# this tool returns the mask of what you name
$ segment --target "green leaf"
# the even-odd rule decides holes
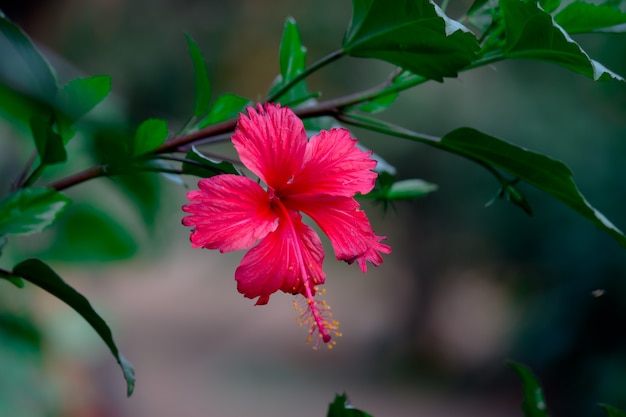
[[[34,46],[26,34],[0,11],[0,35],[0,50],[4,52],[0,64],[3,75],[9,78],[12,84],[18,85],[20,90],[27,92],[38,98],[49,100],[53,100],[57,92],[57,81],[52,69],[48,63]]]
[[[76,204],[70,207],[57,224],[55,231],[54,244],[46,255],[65,262],[87,262],[92,261],[105,262],[130,258],[137,252],[137,242],[127,228],[122,226],[109,214],[90,205]]]
[[[120,129],[113,126],[103,126],[102,128],[95,131],[90,144],[92,147],[92,154],[94,158],[94,162],[98,164],[108,165],[112,167],[126,167],[132,160],[132,155],[135,139],[126,129]]]
[[[188,44],[190,55],[193,62],[195,79],[195,101],[193,114],[198,118],[205,116],[210,107],[211,91],[210,81],[206,62],[200,50],[195,42],[190,35],[185,34]]]
[[[307,50],[302,44],[297,25],[294,19],[290,17],[286,20],[279,51],[280,69],[281,74],[276,80],[270,91],[269,95],[273,96],[278,90],[305,70]],[[309,90],[306,83],[306,80],[302,80],[279,97],[276,97],[278,102],[284,104],[301,103],[314,95]]]
[[[350,405],[346,394],[340,394],[342,395],[337,394],[333,402],[329,404],[328,412],[326,417],[372,417],[371,415],[360,410],[354,408]]]
[[[202,178],[206,178],[221,174],[229,174],[240,175],[240,173],[232,163],[225,161],[216,161],[205,156],[194,147],[187,153],[185,158],[189,161],[192,161],[196,163],[188,162],[184,162],[182,165],[183,174],[198,176]]]
[[[528,368],[521,364],[513,362],[507,363],[516,371],[522,380],[524,397],[521,407],[525,417],[547,417],[546,405],[542,389],[538,380]]]
[[[78,78],[71,80],[59,91],[58,104],[59,111],[57,115],[57,122],[59,126],[59,132],[64,134],[78,120],[94,108],[108,96],[111,90],[111,77],[107,75],[100,75],[96,76],[83,78]]]
[[[160,119],[147,119],[139,126],[135,134],[133,145],[132,155],[135,156],[146,154],[153,151],[165,142],[168,136],[167,122]]]
[[[561,2],[561,0],[539,0],[539,4],[543,10],[547,12],[547,13],[551,13],[555,11],[560,6]]]
[[[498,198],[508,201],[519,207],[530,216],[534,215],[530,204],[523,193],[517,188],[516,183],[519,179],[515,181],[507,182],[503,182],[502,186],[493,198],[485,204],[485,207],[491,206]]]
[[[62,138],[60,135],[53,131],[52,127],[49,121],[40,114],[34,114],[30,121],[31,131],[40,160],[41,165],[50,165],[63,162],[67,159],[67,155]]]
[[[607,30],[609,28],[626,23],[626,14],[617,8],[602,4],[594,4],[578,1],[569,4],[560,11],[554,17],[555,21],[565,30],[570,34],[577,33],[582,33]],[[622,31],[626,31],[624,27]]]
[[[210,110],[208,115],[198,123],[197,128],[203,128],[208,126],[235,118],[245,107],[251,105],[252,101],[244,97],[228,93],[218,97]]]
[[[68,197],[51,189],[45,188],[30,188],[21,189],[6,196],[0,202],[0,236],[8,234],[24,235],[40,232],[55,222],[71,202]]]
[[[13,125],[23,129],[26,133],[30,127],[30,120],[33,114],[49,114],[53,113],[52,107],[47,103],[42,100],[37,99],[25,93],[16,90],[10,86],[4,85],[0,78],[0,116]]]
[[[601,213],[588,203],[578,189],[573,180],[571,171],[566,165],[559,161],[490,136],[470,128],[460,128],[444,136],[438,144],[440,147],[485,163],[498,168],[530,184],[554,197],[593,223],[600,229],[606,232],[616,239],[622,246],[626,247],[626,236]]]
[[[398,181],[393,180],[388,184],[383,185],[383,187],[376,189],[363,197],[372,198],[383,201],[412,200],[424,197],[438,189],[437,185],[421,179],[410,179]]]
[[[120,365],[125,379],[127,383],[127,395],[130,396],[133,391],[135,382],[134,371],[131,364],[120,354],[113,339],[111,331],[106,323],[96,312],[92,307],[87,299],[70,286],[46,264],[38,259],[27,259],[14,267],[13,273],[41,288],[58,298],[76,311],[88,322],[104,341]]]
[[[24,281],[21,278],[10,273],[5,273],[5,271],[1,270],[0,271],[0,279],[3,279],[11,283],[17,287],[19,288],[23,288],[25,284],[24,285]]]
[[[626,417],[626,412],[625,412],[607,404],[598,404],[605,412],[606,416],[609,417]]]
[[[349,28],[344,37],[342,46],[349,55],[356,57],[373,58],[383,60],[428,78],[440,81],[445,77],[453,77],[473,60],[479,47],[478,42],[474,35],[460,23],[447,17],[437,5],[428,0],[399,0],[391,2],[384,0],[353,0],[353,12]]]
[[[582,49],[561,27],[556,24],[550,15],[539,8],[535,2],[524,2],[520,0],[500,0],[500,6],[505,23],[506,43],[506,57],[511,58],[540,60],[555,63],[596,80],[603,81],[613,79],[624,81],[622,77],[609,70],[601,64],[591,59]]]
[[[364,102],[357,105],[348,110],[356,110],[361,111],[367,113],[378,113],[388,109],[395,101],[400,93],[395,92],[386,94]]]
[[[626,247],[626,236],[601,213],[588,203],[578,189],[572,178],[572,174],[568,167],[561,162],[540,154],[490,136],[470,128],[461,128],[453,131],[441,138],[416,133],[407,129],[378,120],[367,118],[352,114],[347,114],[342,118],[343,122],[349,123],[366,129],[412,140],[454,153],[479,163],[489,169],[502,182],[502,178],[495,168],[501,169],[515,177],[526,182],[547,193],[568,206],[617,240],[622,246]],[[523,197],[518,189],[520,195],[513,198]]]

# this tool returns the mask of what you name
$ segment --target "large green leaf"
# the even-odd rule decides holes
[[[227,93],[220,96],[216,99],[207,116],[198,123],[197,127],[201,128],[235,118],[245,107],[251,105],[252,101],[246,98],[233,94]]]
[[[384,0],[353,0],[353,11],[350,25],[344,37],[342,46],[349,55],[357,57],[374,58],[386,61],[428,78],[440,81],[445,77],[453,77],[473,60],[476,52],[479,48],[478,41],[472,33],[458,22],[449,18],[434,2],[427,0],[398,0],[391,2]]]
[[[51,189],[45,188],[33,188],[31,187],[18,190],[4,197],[0,202],[0,236],[8,234],[19,234],[23,235],[41,232],[44,229],[54,223],[65,210],[71,201],[68,197]]]
[[[516,180],[522,180],[551,195],[593,223],[601,230],[606,232],[618,241],[622,246],[626,247],[626,236],[601,213],[589,204],[580,192],[573,180],[571,171],[565,164],[546,156],[490,136],[471,128],[461,128],[453,131],[441,138],[421,134],[381,121],[350,114],[344,116],[341,120],[370,130],[409,139],[457,154],[479,163],[495,174],[503,186],[502,195],[529,213],[530,209],[522,194],[515,186]],[[513,181],[506,181],[496,169],[507,172],[517,179]]]
[[[195,101],[193,114],[198,118],[205,116],[210,107],[211,91],[210,81],[206,62],[199,48],[190,35],[186,34],[190,55],[192,59],[194,68],[195,86]]]
[[[617,8],[602,4],[595,4],[579,1],[571,3],[558,12],[554,17],[555,21],[565,30],[569,33],[581,33],[610,30],[609,28],[626,23],[626,14]],[[626,26],[621,30],[626,32]]]
[[[307,50],[302,44],[296,21],[292,18],[287,18],[280,44],[279,57],[281,75],[276,79],[274,84],[270,90],[270,96],[274,96],[279,90],[305,70]],[[292,87],[285,93],[275,97],[276,101],[284,104],[295,105],[300,103],[314,96],[307,87],[306,80],[302,80]]]
[[[536,187],[562,202],[587,219],[594,223],[597,227],[613,236],[622,246],[626,247],[626,236],[601,213],[589,204],[577,188],[569,168],[561,162],[541,154],[520,147],[470,128],[460,128],[444,136],[438,145],[444,148],[498,168]]]
[[[41,165],[49,165],[64,162],[67,158],[67,154],[64,145],[62,137],[53,130],[49,120],[41,115],[36,113],[31,119],[30,123],[31,127],[31,131],[37,150]]]
[[[156,149],[166,141],[168,134],[167,122],[160,119],[147,119],[138,126],[134,139],[132,155],[136,156],[146,154]]]
[[[30,127],[30,121],[33,114],[51,114],[53,111],[52,107],[46,102],[43,101],[5,85],[0,81],[0,117],[4,117],[9,122],[22,129],[25,135],[26,135]]]
[[[133,392],[135,381],[134,371],[131,364],[120,354],[113,339],[111,331],[107,324],[97,313],[92,307],[87,299],[66,283],[58,274],[42,261],[38,259],[28,259],[16,265],[13,270],[13,274],[20,277],[43,289],[58,298],[79,313],[88,322],[104,341],[121,367],[125,379],[127,383],[127,395],[130,396]]]
[[[330,403],[328,408],[327,417],[373,417],[367,413],[355,408],[351,406],[349,402],[346,393],[339,395],[338,393],[335,397],[334,401]]]
[[[624,81],[622,77],[609,70],[601,64],[591,59],[579,45],[558,25],[554,21],[550,15],[537,6],[536,2],[526,2],[519,0],[500,0],[500,6],[505,23],[506,43],[506,57],[511,58],[530,59],[546,61],[558,64],[578,73],[582,74],[596,80],[608,80],[613,79]]]
[[[56,78],[51,67],[35,47],[26,34],[0,11],[0,48],[2,54],[2,60],[0,60],[0,75],[23,91],[42,99],[51,100],[55,98],[57,90]]]
[[[548,417],[546,406],[542,389],[538,380],[531,371],[525,366],[519,363],[509,362],[509,364],[518,374],[522,381],[524,397],[521,407],[525,417]]]

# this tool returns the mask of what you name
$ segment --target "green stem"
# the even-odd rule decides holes
[[[440,7],[444,13],[446,11],[449,4],[449,1],[451,0],[443,0],[441,5]]]
[[[469,65],[462,70],[464,71],[474,69],[478,67],[487,65],[509,58],[500,52],[489,55],[485,55],[474,61]]]
[[[344,49],[339,49],[322,58],[316,62],[292,79],[288,81],[272,94],[267,97],[266,101],[271,102],[275,101],[283,95],[290,89],[298,83],[316,71],[347,54]]]

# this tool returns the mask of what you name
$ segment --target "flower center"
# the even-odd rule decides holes
[[[330,342],[332,333],[339,337],[338,326],[338,322],[331,319],[330,307],[323,301],[315,300],[314,296],[316,289],[304,260],[303,252],[307,248],[303,248],[295,227],[290,213],[278,196],[268,190],[273,205],[282,213],[281,220],[287,222],[287,225],[295,251],[296,260],[302,281],[304,291],[300,293],[306,298],[306,306],[300,307],[296,305],[296,309],[301,313],[298,321],[301,326],[305,325],[310,327],[308,342],[312,340],[316,330],[324,343]]]

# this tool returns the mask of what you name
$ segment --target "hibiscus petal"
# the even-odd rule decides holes
[[[235,133],[232,138],[233,143],[244,165],[258,176],[270,187],[276,189],[287,183],[300,170],[304,156],[307,142],[306,135],[302,121],[288,108],[281,108],[278,104],[266,103],[264,107],[259,104],[257,108],[247,107],[248,118],[241,114]]]
[[[359,204],[354,198],[338,196],[306,196],[298,195],[292,196],[285,200],[285,204],[290,208],[304,212],[316,222],[331,241],[337,259],[352,263],[356,260],[362,271],[366,272],[368,262],[375,266],[380,265],[383,261],[381,253],[387,254],[391,252],[391,247],[380,243],[385,237],[375,235],[365,213],[360,208]]]
[[[371,157],[371,152],[364,152],[356,146],[357,140],[353,138],[347,129],[333,129],[329,131],[322,131],[317,135],[311,138],[307,146],[302,169],[294,178],[293,183],[285,190],[284,194],[323,194],[352,197],[356,193],[366,194],[373,189],[377,174],[371,171],[377,164]]]
[[[248,298],[258,298],[257,305],[266,304],[269,300],[269,296],[279,290],[288,293],[296,294],[305,292],[302,269],[304,269],[311,288],[324,283],[325,275],[322,269],[322,264],[324,256],[323,248],[319,237],[312,228],[302,223],[300,214],[291,211],[288,218],[282,216],[278,227],[274,232],[270,233],[245,255],[235,273],[238,291]]]
[[[272,211],[269,196],[257,183],[248,178],[235,175],[225,174],[203,179],[198,182],[199,190],[189,191],[187,197],[191,203],[186,205],[181,209],[191,215],[183,218],[182,222],[186,226],[193,226],[195,230],[191,232],[192,247],[203,247],[209,249],[218,249],[222,252],[251,248],[257,241],[276,229],[278,225],[278,215]]]

